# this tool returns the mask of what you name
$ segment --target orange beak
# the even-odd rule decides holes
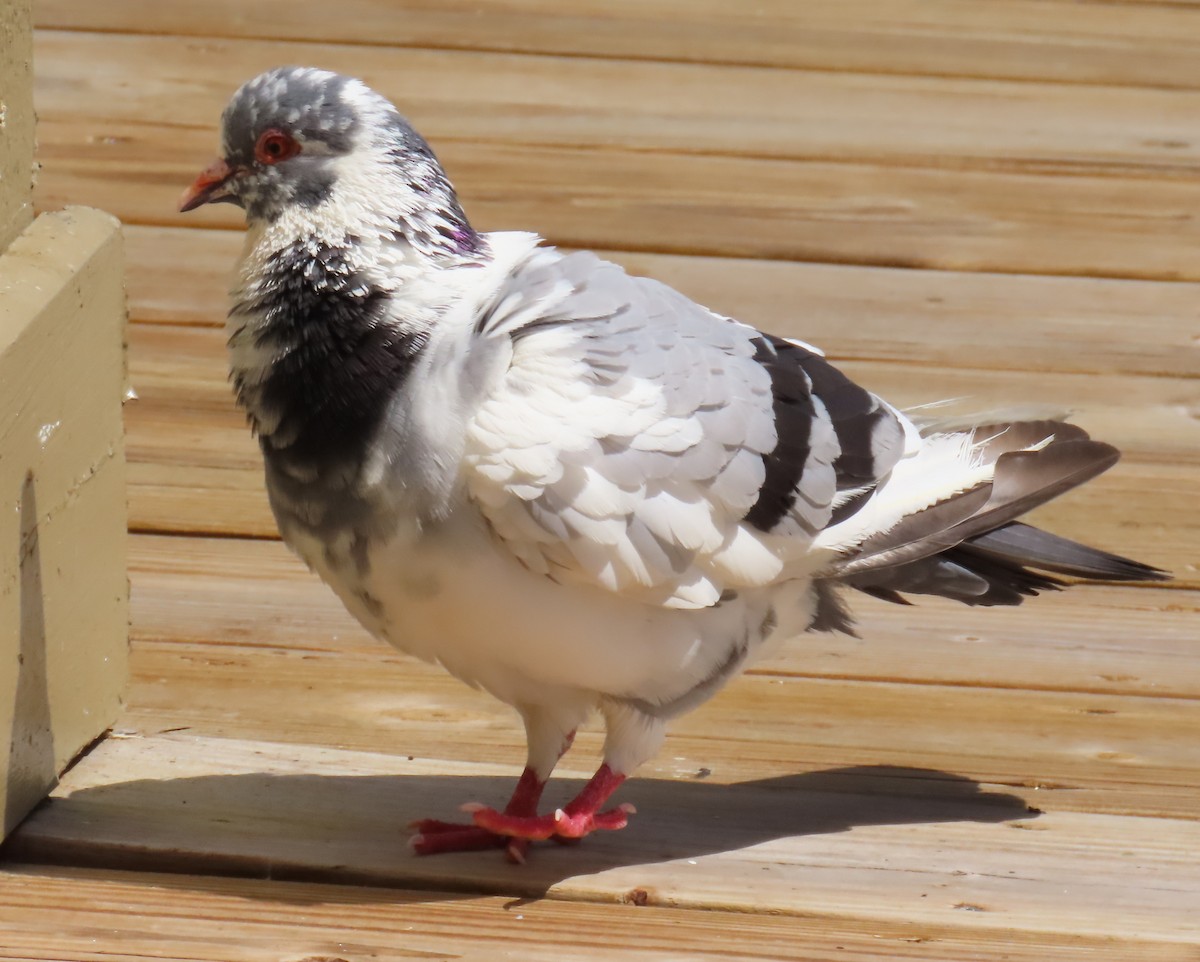
[[[229,198],[232,194],[228,187],[229,182],[238,172],[235,168],[231,168],[225,160],[218,159],[200,173],[193,184],[185,191],[180,200],[179,212],[187,212],[205,204]]]

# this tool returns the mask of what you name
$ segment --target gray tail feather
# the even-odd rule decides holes
[[[1023,523],[1014,521],[974,537],[958,546],[958,550],[1011,565],[1022,565],[1085,579],[1112,581],[1166,580],[1171,576],[1166,572],[1134,560],[1087,546]]]
[[[1043,590],[1058,590],[1067,583],[1045,572],[1094,581],[1148,581],[1169,579],[1168,573],[1133,560],[1089,547],[1020,522],[1011,522],[974,536],[947,550],[906,564],[873,570],[846,578],[844,582],[873,596],[897,603],[907,603],[901,593],[940,595],[971,605],[1015,605]]]

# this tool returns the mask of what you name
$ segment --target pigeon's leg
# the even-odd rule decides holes
[[[665,731],[663,721],[622,703],[614,703],[603,708],[607,724],[604,762],[590,780],[573,800],[552,814],[530,817],[501,812],[480,806],[470,808],[476,825],[496,833],[522,839],[537,840],[551,838],[572,840],[581,838],[597,830],[618,830],[626,826],[629,816],[637,811],[628,803],[602,811],[604,805],[632,771],[656,752],[661,745]]]
[[[564,731],[560,720],[538,709],[525,709],[520,712],[525,723],[528,747],[527,764],[501,816],[519,819],[536,819],[538,805],[547,781],[559,759],[570,748],[575,736],[574,727]],[[417,853],[424,855],[502,847],[511,861],[522,863],[530,840],[507,833],[498,833],[475,822],[466,824],[427,819],[412,823],[416,834],[409,842]],[[473,813],[485,807],[470,802],[464,809]]]

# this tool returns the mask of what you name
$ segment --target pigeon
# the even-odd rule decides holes
[[[243,207],[248,228],[227,322],[231,384],[262,450],[269,502],[283,539],[373,635],[514,707],[527,730],[527,764],[503,810],[468,802],[462,821],[420,820],[411,843],[419,855],[497,847],[522,862],[533,840],[569,840],[627,825],[632,805],[606,806],[622,782],[661,747],[669,720],[698,707],[773,645],[810,631],[854,632],[847,590],[906,605],[910,595],[935,595],[973,605],[1013,605],[1071,579],[1120,581],[1164,578],[1158,569],[1058,537],[1017,520],[1021,514],[1109,469],[1119,452],[1063,420],[981,417],[959,427],[923,424],[849,379],[813,345],[765,332],[702,307],[675,290],[589,253],[559,251],[531,232],[477,232],[431,148],[387,99],[352,77],[294,65],[269,70],[239,88],[222,114],[220,155],[182,196],[180,211],[222,201]],[[539,811],[543,788],[578,727],[597,711],[606,725],[602,764],[575,799],[551,812]]]

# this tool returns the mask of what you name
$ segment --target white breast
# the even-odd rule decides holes
[[[348,554],[343,558],[318,543],[293,545],[368,629],[401,650],[427,661],[440,663],[455,676],[511,704],[543,703],[555,689],[638,699],[656,704],[669,702],[696,687],[728,660],[732,646],[761,643],[761,626],[776,599],[769,592],[747,593],[716,608],[689,611],[642,605],[597,588],[561,585],[527,570],[487,531],[486,524],[469,503],[463,503],[444,524],[420,534],[410,527],[370,544],[367,569],[360,573]],[[789,605],[806,608],[787,621],[807,624],[806,592],[791,587]]]

